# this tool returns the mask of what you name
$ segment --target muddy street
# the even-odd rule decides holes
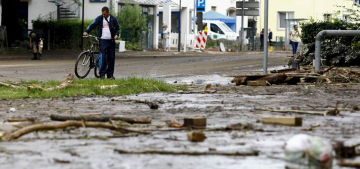
[[[219,52],[199,53],[189,52],[185,54],[177,53],[151,53],[146,54],[135,52],[131,53],[121,53],[116,56],[114,77],[119,78],[129,76],[137,76],[163,78],[164,77],[185,77],[199,75],[219,75],[223,76],[237,74],[243,72],[260,71],[262,68],[262,53],[258,52],[246,53],[228,53],[224,54]],[[30,60],[29,55],[24,54],[20,55],[0,56],[0,79],[5,80],[17,81],[22,80],[58,80],[69,73],[73,73],[76,59],[79,52],[55,52],[44,55],[44,59],[40,61],[36,61]],[[269,67],[276,67],[286,65],[286,59],[287,53],[279,53],[274,53],[269,55]],[[87,78],[95,78],[92,71]]]
[[[296,85],[249,86],[236,86],[229,82],[233,79],[226,76],[237,74],[253,74],[262,72],[262,54],[252,53],[238,56],[171,56],[133,57],[127,56],[117,58],[116,78],[130,75],[155,77],[171,84],[187,84],[189,91],[179,91],[172,93],[142,93],[126,96],[103,96],[38,99],[27,98],[12,100],[0,99],[0,119],[4,121],[10,118],[35,118],[43,122],[54,122],[48,117],[53,114],[79,116],[94,115],[117,115],[134,118],[152,118],[151,124],[123,124],[130,129],[149,131],[151,134],[127,133],[115,132],[111,130],[81,127],[37,132],[33,132],[9,142],[0,142],[0,156],[1,168],[16,168],[20,169],[35,168],[73,169],[77,168],[128,169],[170,169],[196,168],[219,169],[272,169],[285,168],[284,153],[285,142],[294,135],[302,133],[322,137],[333,142],[344,141],[348,144],[359,144],[360,110],[350,110],[360,104],[360,84],[325,85],[302,84]],[[1,79],[17,80],[58,80],[72,70],[74,59],[69,58],[53,59],[35,63],[22,59],[14,61],[6,60],[0,63]],[[174,123],[182,125],[185,117],[206,117],[207,121],[206,129],[201,129],[207,138],[202,142],[189,142],[187,135],[187,129],[169,126]],[[207,155],[194,156],[188,155],[132,154],[119,153],[118,150],[129,151],[137,151],[154,150],[172,152],[186,151],[205,152],[258,152],[258,155],[239,156]],[[302,126],[286,126],[262,123],[263,116],[289,116],[302,118]],[[282,69],[287,54],[278,53],[270,56],[269,69]],[[337,102],[341,113],[337,116],[324,116],[325,110],[334,108]],[[136,100],[144,100],[156,102],[160,108],[153,110],[148,105]],[[314,111],[318,109],[325,109],[317,115],[294,113],[298,111]],[[346,168],[337,165],[338,160],[333,160],[333,169]],[[290,111],[285,113],[268,111],[273,109]],[[207,84],[212,84],[207,93],[203,93]],[[38,75],[34,72],[44,72]]]

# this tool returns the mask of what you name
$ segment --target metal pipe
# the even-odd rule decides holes
[[[325,30],[321,31],[317,34],[315,44],[315,70],[316,72],[320,70],[321,66],[321,41],[324,36],[360,36],[360,30]]]
[[[264,30],[265,28],[264,32],[263,47],[264,52],[263,61],[263,74],[266,75],[267,73],[268,56],[268,46],[267,42],[268,36],[268,8],[269,4],[268,1],[270,0],[265,0],[264,15]]]

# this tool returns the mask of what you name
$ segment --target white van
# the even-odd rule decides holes
[[[222,39],[233,40],[237,40],[239,34],[236,33],[231,30],[225,23],[221,21],[207,20],[203,20],[203,28],[204,30],[206,25],[208,29],[208,35],[211,39],[215,40]]]

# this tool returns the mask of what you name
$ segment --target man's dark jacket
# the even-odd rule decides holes
[[[101,37],[102,35],[103,20],[103,16],[101,15],[100,15],[87,27],[86,32],[89,33],[95,28],[98,27],[97,33],[97,37]],[[116,34],[119,38],[119,31],[120,33],[119,26],[118,22],[114,16],[110,15],[109,14],[110,18],[109,23],[109,27],[111,34],[112,39]]]
[[[272,40],[273,39],[273,35],[272,31],[270,31],[269,36],[269,40]]]

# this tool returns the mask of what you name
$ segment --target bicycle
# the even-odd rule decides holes
[[[96,78],[99,78],[101,76],[98,74],[99,64],[100,54],[99,50],[96,50],[96,48],[99,49],[99,40],[101,39],[95,36],[89,35],[87,36],[82,36],[84,37],[93,38],[94,40],[91,46],[88,50],[81,53],[80,54],[77,59],[75,65],[75,74],[77,77],[82,79],[86,77],[89,73],[92,68],[94,68],[94,74]],[[95,60],[94,59],[94,55],[96,55],[97,56]],[[78,68],[82,70],[83,71],[78,71]],[[79,64],[80,62],[80,66]]]

